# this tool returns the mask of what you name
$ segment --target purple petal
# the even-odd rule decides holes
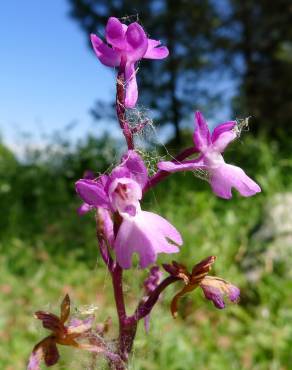
[[[200,151],[204,152],[206,149],[211,143],[211,138],[209,129],[207,124],[201,112],[197,111],[195,114],[195,129],[193,137],[194,143],[196,148]]]
[[[225,303],[223,297],[223,293],[218,288],[202,284],[201,283],[201,288],[202,288],[206,299],[211,300],[216,307],[220,309],[226,308],[225,307]]]
[[[169,54],[169,52],[168,48],[164,46],[158,47],[161,43],[161,42],[156,40],[148,39],[148,46],[146,52],[143,57],[143,58],[154,59],[162,59],[166,58]]]
[[[217,125],[213,131],[212,136],[211,135],[212,142],[216,141],[219,136],[223,133],[227,131],[233,130],[237,123],[235,122],[237,121],[228,121]]]
[[[145,292],[147,296],[157,287],[163,274],[161,270],[160,272],[159,266],[153,266],[150,270],[148,277],[144,280],[143,284]]]
[[[139,201],[142,197],[142,189],[140,185],[134,180],[130,178],[116,178],[111,184],[108,190],[109,197],[113,210],[119,212],[123,216],[124,213],[127,213],[133,216],[136,215],[136,210],[140,208]]]
[[[92,315],[87,318],[83,320],[77,319],[71,319],[71,320],[68,326],[68,334],[81,334],[88,331],[92,328],[93,323],[95,319],[94,315]]]
[[[82,179],[77,181],[75,185],[76,191],[79,195],[84,201],[86,203],[94,207],[98,207],[109,208],[108,199],[103,186],[101,182],[92,180],[91,180]]]
[[[42,342],[41,342],[37,345],[36,345],[32,352],[30,356],[29,361],[27,368],[27,370],[40,370],[41,368],[41,361],[43,360],[44,356],[43,349],[41,345]]]
[[[111,246],[112,244],[113,246],[114,239],[114,235],[113,222],[109,211],[103,208],[98,208],[98,218],[102,228],[102,232],[104,236]]]
[[[125,71],[126,88],[125,101],[125,107],[128,108],[134,108],[136,104],[138,97],[138,89],[137,85],[136,76],[135,66],[133,62],[131,62],[126,64]]]
[[[148,41],[147,39],[148,43],[147,52],[160,45],[161,44],[160,40],[149,39],[148,37]]]
[[[127,56],[127,61],[131,62],[135,62],[143,58],[143,57],[146,52],[148,45],[148,40],[146,35],[142,27],[136,22],[129,24],[127,31],[126,32],[126,40],[128,45]]]
[[[163,161],[158,163],[157,165],[159,169],[164,171],[171,172],[176,172],[192,170],[201,169],[205,169],[209,168],[205,164],[203,156],[193,160],[189,160],[181,162],[177,162]]]
[[[87,204],[88,203],[84,203],[77,209],[77,214],[78,212],[79,216],[82,216],[87,213],[91,210],[92,210],[93,207]]]
[[[144,211],[140,211],[140,213],[135,217],[124,219],[119,229],[115,242],[115,248],[117,260],[121,267],[127,269],[131,267],[132,261],[132,254],[137,253],[140,257],[140,267],[145,268],[156,261],[157,255],[159,253],[175,253],[179,251],[178,247],[167,240],[171,240],[178,245],[182,245],[182,240],[180,235],[176,229],[166,220],[156,214]]]
[[[231,302],[237,302],[239,299],[240,291],[237,287],[226,281],[217,277],[206,276],[200,284],[206,298],[212,301],[217,308],[222,309],[225,307],[224,297],[227,296]]]
[[[224,163],[216,168],[212,169],[211,176],[211,181],[210,181],[213,192],[218,196],[225,199],[230,199],[232,196],[232,188],[237,189],[241,195],[247,197],[252,196],[261,191],[261,189],[258,184],[248,177],[242,169],[238,167]]]
[[[114,17],[110,17],[107,23],[106,28],[106,41],[114,47],[121,50],[126,48],[125,34],[126,32],[127,26],[123,25],[118,19]]]
[[[236,125],[236,121],[229,121],[224,123],[217,126],[214,130],[212,134],[211,140],[213,144],[212,146],[213,150],[217,151],[222,153],[231,141],[233,141],[236,137],[237,136],[235,131],[234,128]]]
[[[107,66],[112,67],[116,67],[120,65],[121,59],[120,53],[117,52],[105,44],[103,42],[99,37],[93,34],[90,35],[92,36],[90,36],[94,51],[101,62],[102,63]]]
[[[122,162],[120,166],[125,167],[128,169],[132,176],[131,177],[140,184],[142,188],[147,184],[148,180],[148,174],[147,169],[141,157],[133,150],[129,150],[126,154],[124,154],[122,158]]]
[[[237,302],[239,300],[240,294],[240,290],[239,288],[235,286],[230,284],[229,289],[228,297],[231,302]]]
[[[109,179],[106,184],[105,189],[108,193],[108,190],[114,180],[122,178],[131,178],[131,173],[129,169],[121,163],[122,164],[116,167],[115,167],[109,176]]]

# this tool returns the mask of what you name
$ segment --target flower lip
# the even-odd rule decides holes
[[[131,216],[135,216],[140,207],[139,206],[139,202],[142,197],[142,190],[139,184],[135,181],[129,178],[117,178],[109,185],[109,198],[114,210],[119,212],[121,214],[125,213]]]

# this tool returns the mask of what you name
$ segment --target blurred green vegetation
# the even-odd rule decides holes
[[[229,369],[282,370],[291,368],[292,327],[288,323],[292,321],[291,281],[288,274],[289,266],[275,264],[267,267],[260,258],[262,251],[269,247],[267,243],[252,237],[263,221],[265,205],[274,194],[292,190],[292,178],[291,163],[282,148],[263,137],[255,139],[245,134],[226,154],[226,160],[240,165],[262,185],[263,193],[252,198],[241,198],[236,193],[230,202],[216,198],[212,193],[208,184],[195,177],[192,173],[174,175],[148,194],[144,202],[144,208],[152,209],[168,219],[182,232],[184,245],[176,259],[190,266],[209,255],[218,256],[213,272],[239,286],[243,292],[240,305],[232,305],[221,311],[214,308],[210,302],[203,299],[200,291],[195,291],[181,302],[179,318],[173,320],[168,309],[172,294],[180,287],[172,286],[152,312],[150,333],[146,336],[141,322],[138,332],[131,369],[148,370],[161,369],[178,370],[193,369],[224,370]],[[6,370],[23,369],[32,348],[45,334],[39,322],[33,318],[33,311],[40,309],[58,310],[58,306],[66,291],[70,293],[75,307],[81,309],[92,304],[96,305],[96,315],[99,320],[105,320],[110,314],[115,322],[115,312],[109,276],[98,257],[95,236],[94,220],[91,213],[81,218],[77,216],[76,210],[80,203],[74,193],[74,182],[87,169],[103,173],[118,159],[119,145],[108,137],[97,139],[91,137],[74,147],[65,142],[49,146],[39,151],[28,151],[25,160],[20,161],[0,143],[0,203],[2,214],[0,221],[0,303],[0,368]],[[89,368],[90,357],[61,347],[62,362],[54,368],[69,369]],[[135,268],[126,273],[125,289],[129,305],[132,309],[138,297],[137,292],[145,272]],[[261,270],[261,278],[255,282],[248,279],[247,259],[253,259]],[[161,256],[160,261],[170,261],[174,256]]]

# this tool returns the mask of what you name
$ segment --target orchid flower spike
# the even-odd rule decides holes
[[[102,64],[111,67],[119,67],[119,71],[123,73],[126,85],[125,106],[127,108],[134,108],[138,97],[138,91],[136,79],[136,63],[143,58],[152,59],[162,59],[167,57],[169,52],[166,46],[160,46],[160,41],[148,39],[142,27],[137,22],[133,22],[128,26],[122,23],[116,17],[110,17],[106,26],[106,45],[96,34],[91,34],[91,40],[95,53]],[[109,43],[111,47],[107,45]]]
[[[179,162],[175,161],[170,162],[166,161],[158,163],[158,169],[170,172],[174,172],[191,170],[191,171],[200,169],[208,172],[210,184],[214,193],[219,197],[226,199],[232,198],[232,188],[237,189],[242,196],[249,197],[261,192],[259,185],[246,175],[242,168],[225,163],[222,154],[229,143],[237,137],[236,128],[236,121],[228,121],[217,126],[211,135],[207,124],[203,116],[200,112],[195,112],[195,129],[193,137],[195,148],[200,154],[196,159]]]
[[[140,202],[142,198],[143,190],[148,181],[148,175],[147,170],[142,159],[135,151],[130,150],[123,156],[121,164],[114,169],[110,175],[103,175],[96,180],[81,179],[76,182],[76,191],[86,204],[99,210],[104,209],[103,215],[99,216],[103,221],[103,235],[107,240],[108,244],[112,245],[116,255],[117,261],[122,268],[129,269],[132,264],[132,257],[135,252],[140,256],[140,267],[145,268],[156,261],[158,253],[177,253],[182,242],[181,234],[165,219],[154,213],[141,210]],[[115,236],[114,236],[112,217],[113,216],[119,216],[121,221]]]

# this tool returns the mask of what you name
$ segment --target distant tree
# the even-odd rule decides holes
[[[212,31],[215,15],[210,0],[140,0],[136,1],[126,0],[68,0],[71,6],[71,16],[79,22],[87,37],[92,32],[97,32],[105,27],[108,17],[113,16],[121,18],[131,14],[130,21],[138,19],[153,38],[159,39],[170,49],[170,55],[165,61],[149,62],[142,62],[138,75],[138,81],[140,89],[140,97],[139,102],[153,109],[157,123],[161,125],[172,124],[175,132],[176,142],[180,143],[180,128],[183,121],[196,106],[209,102],[216,96],[214,86],[210,90],[207,85],[202,83],[202,76],[211,65],[210,51]],[[127,17],[122,20],[127,21]]]
[[[292,133],[292,20],[292,5],[291,0],[280,0],[276,1],[264,0],[228,0],[221,1],[217,11],[221,17],[221,25],[217,33],[219,44],[227,62],[236,73],[239,89],[234,100],[234,110],[237,116],[253,116],[251,129],[257,132],[262,130],[278,137]]]

